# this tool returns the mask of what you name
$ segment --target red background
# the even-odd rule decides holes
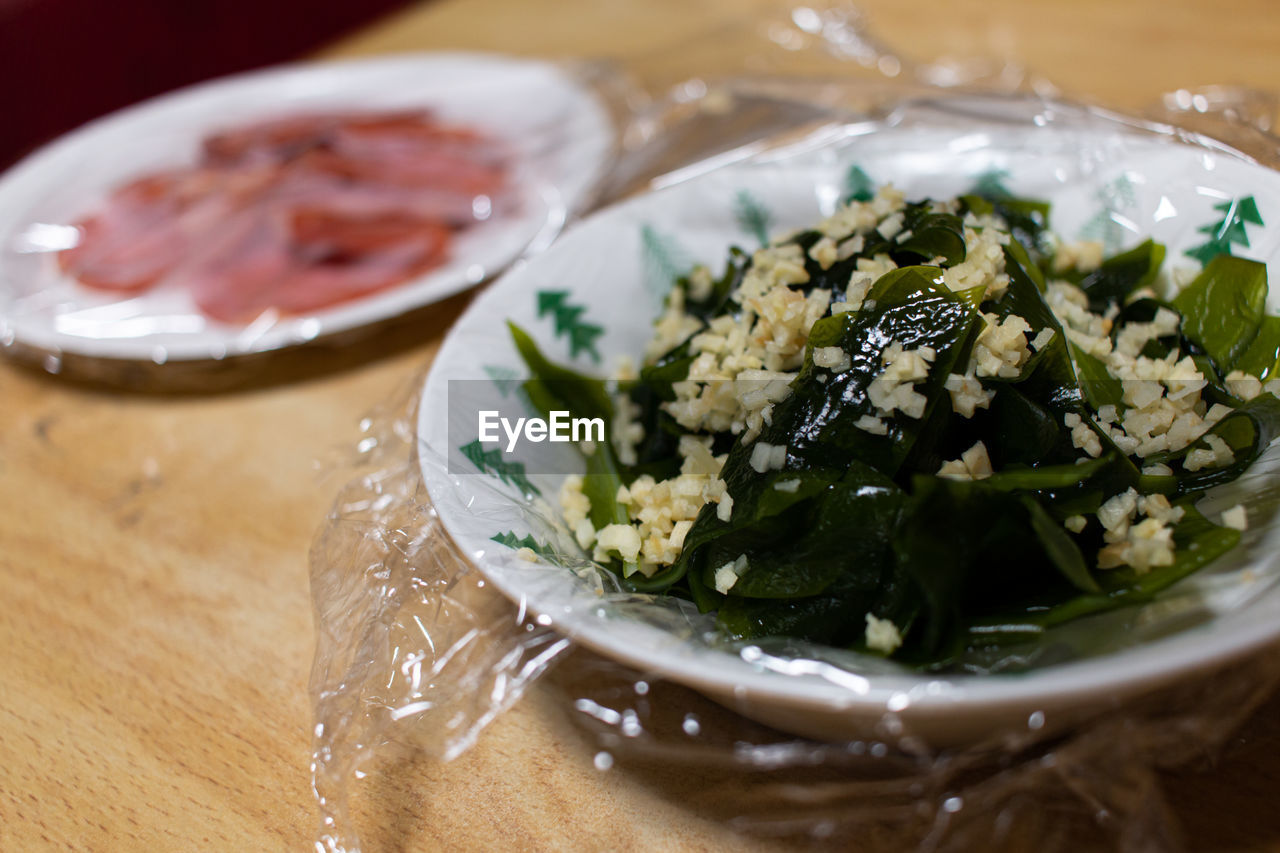
[[[340,35],[406,4],[407,0],[115,0],[0,0],[0,167],[83,122],[149,96],[212,77],[297,58]]]

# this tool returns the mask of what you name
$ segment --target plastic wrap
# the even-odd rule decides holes
[[[854,843],[879,849],[1170,849],[1180,844],[1179,821],[1161,795],[1161,773],[1214,753],[1280,681],[1272,630],[1277,561],[1266,547],[1277,527],[1261,523],[1274,499],[1274,447],[1267,466],[1242,485],[1255,499],[1248,563],[1209,572],[1193,594],[1175,594],[1063,636],[1077,675],[1065,700],[973,706],[987,684],[1021,676],[929,677],[910,682],[892,667],[803,645],[722,647],[690,609],[618,591],[569,545],[557,545],[555,511],[516,506],[498,482],[457,473],[442,441],[425,441],[443,396],[423,404],[423,375],[363,422],[357,452],[339,472],[356,475],[342,491],[312,550],[312,577],[319,639],[311,686],[316,710],[314,781],[322,818],[316,849],[355,851],[360,843],[351,808],[368,774],[393,771],[396,751],[406,747],[446,761],[463,753],[489,723],[538,682],[573,721],[597,771],[644,775],[652,766],[687,768],[694,782],[664,792],[671,802],[748,834],[844,848]],[[843,83],[772,75],[681,82],[642,116],[608,194],[615,197],[645,186],[677,186],[733,163],[764,161],[779,148],[813,158],[886,128],[935,127],[949,115],[964,126],[1000,119],[1002,101],[951,99],[932,86],[955,82],[1047,92],[1010,69],[909,68],[863,36],[846,12],[796,11],[791,36],[882,75]],[[1217,90],[1174,94],[1152,112],[1161,125],[1046,101],[1044,110],[1191,144],[1234,161],[1227,144],[1272,167],[1278,158],[1262,96]],[[1149,640],[1180,633],[1209,616],[1190,599],[1216,595],[1211,623],[1241,618],[1255,627],[1192,667],[1143,655]],[[538,545],[554,562],[501,547],[454,544],[427,490],[423,474],[437,497],[513,529],[512,543]],[[645,639],[656,631],[698,650],[646,667]],[[947,697],[967,725],[928,725],[911,707]],[[593,622],[642,627],[613,645],[586,627]],[[1127,647],[1136,668],[1102,675],[1117,648]],[[1006,117],[1012,127],[1041,114],[1023,97]],[[788,678],[798,694],[817,689],[820,701],[786,703]],[[717,654],[736,658],[737,671],[716,674]],[[1176,124],[1192,125],[1222,141],[1194,138]],[[739,134],[716,133],[726,119],[741,121]],[[791,37],[765,27],[771,40],[781,46]],[[539,580],[510,581],[520,571]]]
[[[1028,714],[1025,726],[994,726],[989,735],[962,747],[937,748],[903,736],[892,711],[863,738],[832,743],[798,738],[747,719],[679,684],[574,646],[550,620],[528,612],[496,591],[446,534],[424,489],[415,434],[421,375],[409,381],[400,395],[363,421],[358,451],[348,459],[360,474],[342,490],[312,550],[312,579],[319,639],[312,683],[316,723],[312,774],[321,817],[317,850],[360,850],[358,825],[351,812],[372,775],[397,772],[395,757],[408,753],[448,761],[471,747],[482,730],[538,680],[571,720],[599,772],[644,773],[655,765],[688,769],[697,783],[667,792],[673,803],[744,833],[842,849],[851,844],[887,850],[1043,849],[1175,849],[1181,826],[1160,792],[1163,773],[1212,757],[1280,683],[1280,660],[1274,646],[1219,671],[1196,674],[1123,703],[1101,701],[1069,721]]]
[[[218,80],[165,95],[92,122],[31,155],[0,177],[0,349],[47,371],[138,384],[139,377],[190,379],[204,388],[219,367],[313,342],[350,344],[374,328],[474,286],[553,240],[564,223],[593,202],[624,135],[631,91],[616,73],[600,64],[545,62],[468,53],[439,53],[283,67]]]

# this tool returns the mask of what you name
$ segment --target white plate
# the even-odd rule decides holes
[[[613,151],[614,135],[609,117],[595,94],[562,68],[543,62],[479,54],[439,53],[334,63],[293,65],[230,77],[177,91],[96,120],[32,154],[0,177],[0,344],[20,343],[50,351],[119,359],[193,360],[269,350],[396,316],[465,289],[506,266],[532,244],[545,244],[587,199]],[[468,125],[510,145],[516,154],[520,212],[480,224],[458,236],[447,264],[400,286],[307,317],[263,318],[246,328],[220,324],[202,317],[184,291],[159,289],[123,300],[84,288],[58,270],[53,251],[67,235],[66,227],[109,191],[137,175],[191,162],[208,132],[305,111],[351,109],[429,108],[443,119]]]
[[[887,121],[847,128],[815,146],[713,171],[598,213],[574,228],[547,252],[514,270],[473,304],[447,338],[426,382],[418,421],[423,475],[439,515],[455,540],[499,589],[600,653],[694,687],[764,721],[801,734],[840,738],[905,730],[938,743],[965,742],[1011,729],[1061,724],[1076,713],[1221,663],[1280,636],[1280,565],[1274,528],[1250,531],[1240,552],[1177,586],[1155,603],[1055,629],[1050,638],[1085,650],[1077,659],[1015,675],[925,676],[872,659],[801,644],[785,650],[709,642],[697,617],[673,598],[655,602],[599,593],[589,573],[520,560],[491,537],[510,531],[571,552],[575,546],[547,520],[547,508],[525,503],[511,485],[478,473],[450,442],[450,417],[471,410],[477,395],[510,393],[510,378],[527,375],[504,327],[509,318],[531,333],[550,358],[603,372],[621,356],[641,353],[670,272],[698,261],[720,270],[729,244],[754,245],[744,204],[769,213],[773,233],[812,223],[832,210],[854,165],[877,182],[894,182],[911,197],[948,197],[970,189],[977,180],[999,180],[1014,193],[1053,201],[1053,228],[1068,239],[1093,234],[1117,245],[1130,245],[1149,235],[1168,244],[1172,264],[1195,264],[1182,253],[1206,239],[1197,229],[1221,217],[1213,205],[1252,195],[1265,224],[1246,226],[1251,245],[1236,251],[1274,264],[1280,254],[1280,176],[1224,149],[1191,145],[1075,109],[1026,100],[960,100],[905,108]],[[581,347],[575,359],[549,314],[538,316],[539,293],[568,290],[567,303],[584,308],[575,321],[596,324],[599,361]],[[1256,474],[1217,498],[1219,511],[1251,489],[1274,488],[1277,448],[1271,448]],[[551,445],[526,445],[528,472],[575,463],[545,456]],[[559,474],[528,476],[553,503]],[[469,425],[454,422],[454,442]],[[1270,307],[1276,311],[1280,287],[1274,287]]]

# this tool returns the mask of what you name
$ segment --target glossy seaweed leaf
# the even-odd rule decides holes
[[[689,369],[695,358],[690,352],[690,342],[686,340],[650,364],[643,367],[640,374],[640,382],[650,388],[659,399],[672,402],[677,397],[673,388],[674,383],[687,379]]]
[[[681,458],[678,453],[679,439],[685,432],[662,406],[663,399],[652,385],[642,382],[636,382],[626,391],[638,413],[634,420],[644,428],[643,438],[636,446],[636,463],[624,467],[623,478],[628,485],[638,476],[648,474],[658,481],[676,476],[679,472]]]
[[[1111,337],[1114,343],[1118,339],[1120,331],[1130,323],[1151,323],[1162,308],[1178,316],[1181,328],[1181,316],[1176,308],[1167,302],[1148,296],[1136,298],[1132,299],[1121,307],[1112,324]],[[1155,359],[1165,358],[1176,348],[1186,351],[1194,351],[1194,345],[1190,346],[1183,339],[1180,332],[1147,341],[1139,354],[1145,357]]]
[[[1110,305],[1123,303],[1130,294],[1153,283],[1157,277],[1166,254],[1165,246],[1148,239],[1137,247],[1105,259],[1097,269],[1084,276],[1079,285],[1089,298],[1091,311],[1102,313]]]
[[[1016,198],[1009,195],[975,193],[961,197],[962,212],[971,212],[978,216],[995,214],[1005,220],[1014,239],[1040,256],[1048,254],[1050,247],[1048,243],[1048,228],[1050,205],[1046,202],[1030,199]]]
[[[919,424],[916,436],[898,471],[898,480],[915,473],[934,473],[948,460],[958,458],[980,438],[971,428],[972,422],[954,415],[949,395],[942,395]],[[963,364],[966,356],[962,353],[956,363]]]
[[[672,582],[702,558],[701,546],[725,534],[776,514],[842,478],[846,472],[871,468],[890,478],[903,462],[934,404],[947,394],[942,387],[975,326],[975,305],[935,286],[936,268],[918,267],[895,271],[879,280],[871,293],[876,309],[839,315],[816,322],[810,334],[810,351],[789,397],[776,405],[771,422],[753,444],[735,444],[721,474],[734,501],[732,520],[726,523],[705,508],[688,535],[677,569],[662,579]],[[928,379],[915,387],[930,403],[921,421],[904,417],[888,419],[885,437],[866,432],[853,424],[873,411],[866,390],[882,370],[882,352],[891,340],[908,350],[930,345],[937,353]],[[750,465],[756,442],[789,447],[783,469],[762,475]],[[837,374],[812,364],[813,347],[840,346],[850,355],[850,368]],[[794,492],[775,489],[775,483],[798,479]]]
[[[1156,455],[1146,458],[1148,464],[1161,463],[1174,467],[1178,494],[1197,494],[1207,489],[1236,479],[1262,454],[1274,439],[1280,436],[1280,401],[1270,393],[1263,393],[1226,416],[1206,433],[1223,439],[1232,451],[1233,461],[1225,466],[1202,468],[1191,473],[1181,467],[1190,451],[1209,448],[1204,436],[1181,451]]]
[[[875,599],[875,593],[862,594],[826,595],[785,600],[771,600],[729,597],[718,603],[717,624],[728,636],[744,640],[772,637],[791,637],[834,646],[848,646],[858,644],[865,631],[865,614],[872,611]]]
[[[1260,263],[1227,255],[1218,255],[1211,260],[1198,277],[1178,294],[1172,302],[1183,318],[1183,334],[1209,356],[1224,375],[1236,366],[1236,362],[1244,356],[1258,333],[1264,316],[1267,285],[1266,267]]]
[[[894,250],[895,244],[875,231],[866,236],[862,250],[824,268],[821,263],[809,254],[810,249],[825,235],[815,230],[800,233],[792,239],[804,251],[804,264],[809,277],[806,282],[790,286],[795,290],[807,294],[819,289],[830,290],[832,302],[844,301],[851,275],[856,271],[859,259],[873,257],[880,254],[890,255]]]
[[[1012,240],[1005,248],[1006,270],[1009,277],[1009,286],[991,308],[1001,318],[1014,314],[1023,317],[1032,328],[1027,337],[1033,339],[1046,329],[1053,331],[1052,339],[1035,353],[1023,369],[1018,381],[1021,392],[1056,414],[1059,419],[1069,412],[1081,413],[1084,399],[1068,348],[1066,336],[1060,323],[1043,298],[1045,285],[1042,272],[1031,261],[1025,249],[1016,241]]]
[[[1032,529],[1044,548],[1046,554],[1065,579],[1078,589],[1087,592],[1100,592],[1098,584],[1091,574],[1079,547],[1057,519],[1053,518],[1035,498],[1025,495],[1020,499],[1026,511]]]
[[[508,322],[508,327],[518,352],[529,370],[531,379],[525,381],[523,387],[530,401],[544,414],[556,409],[570,411],[573,417],[602,418],[607,425],[612,421],[613,407],[603,380],[591,377],[552,362],[544,356],[531,336],[514,323]]]
[[[1005,608],[976,619],[968,627],[968,641],[975,645],[992,645],[1023,642],[1037,638],[1048,628],[1087,616],[1149,602],[1155,595],[1226,553],[1239,543],[1239,531],[1212,524],[1194,508],[1194,499],[1185,499],[1175,504],[1184,510],[1184,517],[1175,527],[1173,536],[1174,558],[1171,565],[1154,567],[1143,573],[1127,567],[1095,572],[1101,588],[1100,592],[1060,598],[1042,593],[1018,606]]]
[[[1083,463],[1076,463],[1034,466],[1030,465],[1004,467],[991,476],[982,481],[986,488],[1001,491],[1035,492],[1053,494],[1085,484],[1113,461],[1110,456],[1101,456]]]
[[[1256,336],[1235,363],[1233,368],[1255,376],[1265,381],[1276,376],[1280,370],[1280,317],[1266,316],[1261,321]]]
[[[734,246],[729,249],[728,259],[720,277],[714,280],[709,293],[702,299],[695,298],[691,290],[688,277],[681,277],[676,284],[683,289],[686,295],[685,304],[686,313],[705,322],[725,311],[730,301],[731,295],[741,281],[746,271],[750,266],[753,257],[738,247]]]
[[[1034,251],[1038,257],[1042,258],[1048,255],[1051,250],[1048,227],[1050,211],[1049,203],[1031,199],[1012,198],[995,201],[995,212],[1008,223],[1012,237],[1023,245]]]
[[[810,351],[789,397],[775,405],[771,422],[757,441],[788,447],[787,468],[842,467],[859,460],[892,477],[906,457],[932,407],[946,394],[943,386],[975,326],[975,306],[934,284],[937,268],[913,267],[894,271],[878,280],[871,293],[876,308],[824,318],[813,325],[810,335]],[[883,369],[882,354],[891,341],[908,350],[929,346],[937,353],[927,379],[914,386],[928,401],[924,419],[896,416],[885,420],[887,435],[874,435],[853,425],[873,412],[867,389]],[[841,347],[850,357],[850,368],[838,373],[813,365],[812,349],[819,347]],[[749,469],[752,447],[742,444],[731,451],[725,467],[725,480]]]
[[[1038,466],[1073,462],[1079,454],[1072,444],[1060,416],[1027,395],[1020,384],[992,383],[989,388],[995,392],[988,409],[977,409],[972,419],[954,418],[945,426],[950,436],[944,454],[945,459],[956,458],[976,441],[983,440],[995,469],[999,470],[1011,465]],[[922,471],[929,474],[937,470],[937,465]]]
[[[853,476],[856,471],[816,466],[758,474],[749,465],[744,468],[722,471],[728,493],[733,497],[732,510],[729,520],[721,519],[716,503],[704,505],[686,537],[680,556],[673,565],[644,581],[637,579],[635,583],[637,590],[649,592],[665,590],[690,574],[697,575],[706,565],[707,553],[704,546],[720,538],[784,514],[793,507],[819,494],[822,490],[846,476]],[[698,602],[719,600],[714,594],[694,597]]]
[[[918,475],[912,482],[912,493],[903,510],[903,521],[893,536],[898,569],[910,581],[920,596],[921,615],[905,656],[930,663],[953,656],[962,644],[971,613],[998,602],[1015,601],[1036,589],[1070,589],[1063,569],[1056,565],[1031,522],[1022,496],[989,488],[981,482],[949,480]],[[1056,537],[1051,548],[1064,562],[1069,562],[1068,550]]]
[[[1201,396],[1207,406],[1222,404],[1235,409],[1242,403],[1227,387],[1223,377],[1219,375],[1213,362],[1207,355],[1199,354],[1190,356],[1196,368],[1205,380],[1207,385],[1201,390]]]
[[[955,214],[930,212],[928,205],[909,206],[905,211],[903,231],[896,235],[893,256],[900,265],[932,261],[940,258],[942,267],[951,267],[964,261],[966,257],[963,221]]]
[[[746,556],[747,566],[729,592],[730,596],[773,599],[806,597],[823,593],[836,584],[841,592],[875,590],[892,563],[891,532],[896,526],[904,495],[892,481],[865,467],[855,475],[829,485],[780,513],[770,515],[713,541],[707,546],[703,581],[713,585],[716,568]]]
[[[1005,385],[997,388],[996,395],[977,428],[987,436],[994,463],[1002,468],[1009,465],[1043,465],[1073,460],[1076,455],[1060,419],[1055,413],[1026,394],[1020,385]]]
[[[1107,405],[1114,406],[1119,413],[1126,408],[1123,401],[1123,388],[1120,381],[1110,374],[1106,366],[1100,359],[1082,350],[1074,344],[1070,344],[1071,357],[1075,367],[1080,386],[1088,403],[1095,411]]]
[[[518,352],[529,369],[531,378],[524,383],[524,391],[535,407],[545,415],[553,411],[568,411],[573,418],[602,418],[606,425],[606,441],[597,444],[591,452],[584,452],[585,470],[583,477],[583,491],[591,502],[590,517],[593,525],[599,529],[609,524],[630,522],[627,511],[616,499],[618,489],[624,482],[610,439],[613,405],[604,382],[550,362],[541,352],[532,338],[515,324],[507,322]],[[623,566],[624,575],[633,573],[636,567],[633,562]]]
[[[674,565],[651,580],[648,589],[662,589],[679,580],[688,572],[698,573],[706,568],[708,556],[705,546],[721,538],[759,525],[769,519],[786,514],[790,509],[819,494],[842,477],[845,473],[837,469],[812,467],[787,471],[771,471],[761,475],[748,468],[724,472],[727,490],[733,498],[732,511],[729,520],[721,518],[716,505],[704,506],[685,538],[682,552]]]

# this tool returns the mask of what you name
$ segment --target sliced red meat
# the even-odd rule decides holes
[[[134,294],[161,283],[189,288],[202,312],[228,323],[247,323],[268,309],[291,315],[312,312],[395,285],[438,265],[446,258],[451,233],[508,206],[509,157],[502,147],[470,129],[435,123],[425,111],[304,115],[264,122],[212,135],[203,142],[202,161],[191,168],[144,177],[114,191],[98,213],[80,222],[81,244],[59,255],[63,268],[90,287]]]
[[[290,229],[291,243],[297,256],[309,262],[332,265],[353,262],[368,254],[412,247],[415,255],[423,262],[434,261],[443,250],[451,230],[431,221],[401,215],[367,216],[352,216],[331,209],[317,208],[294,208],[290,215]]]
[[[88,286],[98,289],[134,293],[147,289],[182,259],[187,247],[186,237],[178,225],[178,218],[186,203],[186,194],[179,189],[189,178],[185,173],[147,176],[125,186],[112,195],[99,213],[76,223],[81,233],[78,245],[61,253],[59,259],[62,269]]]
[[[183,283],[190,287],[201,311],[222,322],[246,323],[271,308],[283,314],[306,314],[390,287],[439,264],[445,257],[451,230],[434,223],[397,217],[375,219],[349,218],[321,210],[284,211],[248,217],[205,263],[183,273]]]
[[[348,117],[342,114],[309,114],[266,121],[214,134],[204,140],[201,150],[206,163],[221,166],[285,162],[318,145],[323,144]]]
[[[355,217],[397,214],[433,220],[458,228],[473,224],[477,218],[475,202],[478,195],[489,197],[491,206],[502,193],[502,182],[469,186],[444,175],[437,181],[414,185],[394,180],[392,172],[375,176],[371,170],[322,152],[313,152],[282,171],[272,191],[272,198],[304,206],[331,208]]]
[[[369,152],[368,156],[355,157],[341,151],[315,149],[300,157],[290,168],[322,173],[353,182],[368,182],[410,189],[426,187],[438,190],[476,195],[496,193],[504,182],[506,171],[504,164],[491,164],[444,151],[419,150],[379,156]]]

